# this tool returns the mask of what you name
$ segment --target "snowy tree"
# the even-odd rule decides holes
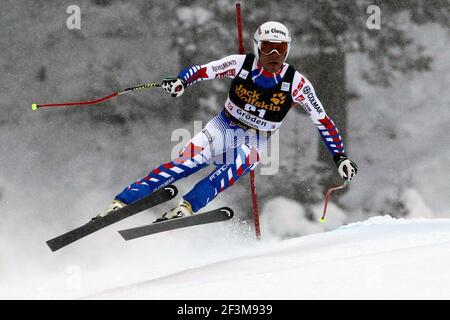
[[[438,22],[447,27],[449,16],[449,1],[435,1],[427,2],[419,0],[401,1],[344,1],[320,0],[318,1],[305,1],[303,7],[308,12],[309,20],[306,24],[293,24],[299,26],[293,33],[300,35],[301,46],[307,48],[307,54],[299,58],[299,64],[303,66],[310,79],[317,87],[318,94],[332,119],[334,120],[347,144],[347,149],[351,149],[351,139],[346,138],[350,135],[347,131],[347,114],[346,107],[350,98],[355,97],[355,93],[348,92],[346,84],[346,55],[358,52],[362,53],[368,57],[370,62],[363,76],[369,83],[375,85],[388,86],[395,75],[400,72],[405,73],[428,71],[431,64],[431,59],[423,53],[423,48],[414,44],[408,31],[410,23],[421,24],[429,22]],[[367,25],[370,15],[367,9],[374,5],[380,8],[380,29],[370,29]],[[320,148],[319,159],[325,162],[331,163],[325,148]],[[327,175],[337,183],[337,177],[333,165],[330,165]]]
[[[207,1],[203,0],[195,1],[186,1],[178,0],[174,19],[172,23],[173,37],[173,44],[179,54],[181,67],[204,63],[221,58],[227,55],[237,53],[236,28],[234,23],[235,19],[235,9],[234,2],[229,0],[221,1]],[[208,119],[216,113],[226,95],[225,94],[227,87],[226,83],[214,82],[216,83],[206,85],[202,83],[197,84],[195,90],[187,90],[183,98],[183,105],[189,106],[187,111],[182,114],[182,119],[187,120],[199,119],[204,120]]]

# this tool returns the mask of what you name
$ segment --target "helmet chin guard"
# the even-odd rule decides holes
[[[285,58],[285,61],[289,53],[290,49],[291,36],[287,27],[282,24],[278,22],[273,21],[269,21],[262,24],[258,28],[254,34],[253,41],[254,39],[254,53],[258,60],[260,59],[259,51],[261,48],[261,44],[263,41],[278,42],[286,42],[288,45],[288,47]]]

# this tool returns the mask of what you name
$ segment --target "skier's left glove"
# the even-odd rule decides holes
[[[183,79],[173,76],[169,76],[162,79],[162,88],[173,97],[177,97],[181,96],[184,92],[185,86],[185,82]]]
[[[345,155],[343,154],[336,154],[333,159],[338,169],[338,172],[342,178],[343,179],[347,181],[350,181],[356,176],[358,169],[357,165]]]

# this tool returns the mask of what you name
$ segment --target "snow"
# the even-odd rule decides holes
[[[0,299],[168,299],[174,300],[197,299],[357,299],[450,299],[450,275],[447,270],[450,263],[450,219],[423,218],[399,219],[386,215],[372,217],[364,221],[347,224],[326,232],[317,232],[304,236],[281,240],[264,231],[262,241],[256,241],[251,228],[246,228],[237,220],[177,230],[125,242],[118,235],[116,230],[142,224],[149,216],[136,217],[131,222],[119,222],[116,227],[104,230],[54,253],[50,252],[43,242],[29,250],[24,256],[14,252],[16,266],[22,271],[10,270],[10,276],[3,277],[0,289]],[[271,208],[275,213],[287,204],[280,198]],[[331,209],[328,221],[332,221],[335,213]],[[266,227],[270,220],[262,220],[262,225]],[[291,209],[297,208],[292,202]]]
[[[421,217],[432,218],[434,215],[429,207],[428,207],[423,198],[417,191],[411,188],[409,188],[403,193],[402,198],[403,202],[406,203],[407,208],[408,212],[407,218]]]
[[[203,24],[210,20],[212,17],[213,19],[213,13],[209,11],[206,9],[199,7],[187,8],[189,7],[182,7],[177,10],[177,13],[180,19],[181,20],[185,23],[190,26],[193,25]]]
[[[399,199],[408,197],[408,189],[412,188],[419,194],[424,204],[430,208],[436,217],[448,217],[450,210],[449,184],[450,168],[448,164],[450,157],[450,139],[444,132],[449,128],[450,110],[450,97],[448,91],[450,80],[450,60],[447,52],[450,42],[448,31],[433,24],[420,27],[408,25],[409,34],[413,35],[416,42],[425,48],[425,53],[433,57],[432,71],[396,77],[389,88],[379,88],[368,86],[354,76],[367,66],[367,59],[359,55],[353,55],[348,58],[347,77],[350,91],[358,94],[359,98],[349,103],[349,138],[347,143],[349,155],[353,156],[359,167],[358,176],[352,184],[352,190],[343,197],[345,203],[349,204],[349,210],[355,212],[362,209],[362,211],[394,214],[400,212],[387,210],[387,203],[394,203]],[[356,219],[362,219],[363,213]]]
[[[333,231],[282,241],[264,241],[246,249],[241,255],[230,256],[226,259],[148,280],[84,297],[90,299],[281,299],[450,299],[450,275],[447,270],[450,263],[450,219],[396,219],[389,216],[377,216],[362,222],[350,224]]]
[[[327,220],[327,223],[319,224],[317,222],[323,214],[323,206],[315,206],[310,216],[301,204],[295,201],[282,197],[277,197],[266,202],[261,211],[261,231],[264,236],[270,239],[282,239],[288,237],[292,237],[332,230],[342,225],[346,220],[345,212],[332,202],[328,206],[327,212],[331,212],[332,218]]]

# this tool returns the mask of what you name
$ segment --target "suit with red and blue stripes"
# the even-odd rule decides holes
[[[258,165],[260,152],[266,147],[269,135],[263,131],[243,125],[224,110],[208,122],[204,129],[192,138],[176,159],[163,164],[154,169],[144,178],[133,183],[116,196],[116,199],[128,204],[133,202],[165,186],[190,175],[209,165],[213,165],[214,169],[204,178],[197,183],[183,198],[191,204],[194,212],[204,207],[219,194],[234,184]],[[307,112],[319,131],[321,138],[332,155],[343,154],[344,150],[342,139],[332,120],[328,117],[311,84],[303,75],[296,71],[294,77],[288,88],[295,105],[299,105]],[[245,59],[246,55],[232,55],[205,65],[188,67],[182,70],[179,75],[185,82],[188,87],[200,81],[220,78],[228,78],[233,79],[238,76]],[[255,59],[252,69],[249,74],[252,80],[259,88],[270,88],[280,84],[289,65],[285,64],[277,73],[267,73]]]

